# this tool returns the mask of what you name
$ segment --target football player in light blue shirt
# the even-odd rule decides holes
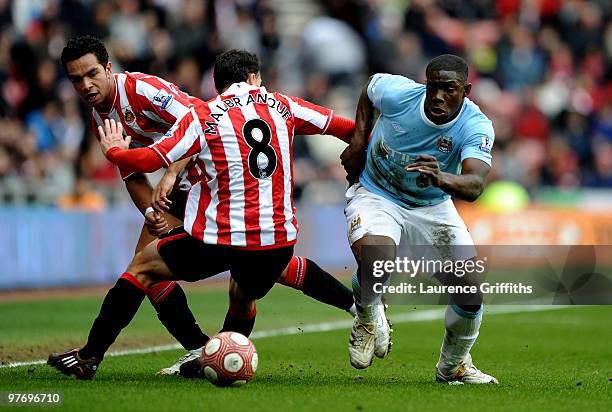
[[[373,106],[382,113],[374,128],[368,150],[367,165],[360,178],[361,184],[369,190],[396,202],[400,202],[409,207],[435,205],[451,197],[445,190],[457,185],[457,181],[445,181],[462,171],[462,163],[468,159],[477,159],[491,166],[491,149],[494,134],[491,122],[474,103],[464,97],[457,111],[451,119],[448,112],[457,108],[443,100],[442,92],[452,95],[461,85],[451,82],[441,83],[437,90],[440,98],[426,99],[428,87],[433,91],[436,86],[432,80],[426,86],[401,76],[378,74],[373,76],[367,89],[368,96]],[[421,174],[437,178],[428,185],[423,184],[419,179],[418,165],[413,165],[410,172],[406,172],[406,166],[415,162],[418,155],[427,155]],[[470,193],[463,196],[471,200],[476,193]],[[441,174],[436,170],[426,170],[437,165]],[[476,166],[486,169],[479,161]]]
[[[450,196],[473,202],[482,192],[491,166],[491,151],[494,139],[492,123],[467,96],[470,92],[467,63],[456,55],[441,55],[427,65],[425,86],[401,76],[382,74],[372,76],[362,91],[357,110],[355,136],[341,157],[350,182],[354,183],[347,192],[348,203],[345,212],[348,223],[348,237],[359,267],[353,279],[353,288],[358,310],[348,346],[352,365],[363,369],[371,364],[374,354],[383,358],[390,347],[390,329],[380,302],[381,291],[372,286],[383,279],[373,277],[375,261],[393,261],[396,257],[396,249],[400,242],[410,245],[430,245],[438,249],[462,245],[473,245],[472,239],[452,203]],[[466,296],[453,295],[446,311],[446,333],[436,371],[437,380],[443,382],[476,383],[497,383],[497,379],[476,369],[471,361],[470,350],[477,338],[482,316],[482,296],[478,293]],[[442,283],[469,284],[469,276],[459,278],[452,274]],[[381,112],[375,122],[375,109]],[[473,254],[460,259],[472,258]]]

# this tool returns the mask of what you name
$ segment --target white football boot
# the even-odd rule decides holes
[[[198,358],[202,356],[202,348],[190,350],[177,361],[177,362],[170,366],[162,369],[155,374],[159,375],[178,375],[180,371],[180,366],[183,364]]]
[[[440,361],[436,367],[436,382],[445,382],[451,384],[498,384],[498,380],[496,378],[481,371],[474,366],[470,354],[468,354],[465,360],[453,368],[445,368],[441,369],[441,363]]]
[[[353,325],[348,346],[351,365],[358,369],[364,369],[370,366],[373,359],[375,347],[375,340],[376,324],[363,324],[356,315]]]
[[[391,338],[391,333],[393,332],[390,321],[386,318],[386,310],[388,305],[384,304],[380,304],[378,308],[375,335],[375,340],[374,353],[377,357],[383,359],[391,350],[392,345]]]

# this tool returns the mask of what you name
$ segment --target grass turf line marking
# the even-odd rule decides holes
[[[302,333],[311,333],[324,332],[350,328],[353,323],[353,319],[348,320],[310,324],[258,331],[251,334],[250,338],[255,340],[266,338],[301,334]],[[403,323],[411,323],[443,319],[445,315],[445,309],[434,309],[422,311],[400,313],[389,316],[392,323],[396,324]],[[484,315],[506,314],[526,312],[534,312],[568,308],[573,306],[553,306],[531,305],[524,305],[520,306],[488,306]],[[105,357],[123,356],[139,354],[144,354],[182,349],[180,344],[176,343],[174,344],[162,345],[136,349],[131,349],[109,352]],[[46,360],[37,360],[33,361],[17,362],[0,365],[0,368],[11,368],[37,365],[46,363]]]

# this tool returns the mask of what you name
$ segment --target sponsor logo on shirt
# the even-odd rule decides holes
[[[406,133],[405,129],[403,129],[401,125],[397,122],[391,122],[391,124],[395,131],[399,133]]]
[[[169,94],[162,90],[160,90],[153,98],[153,104],[160,107],[161,110],[166,110],[167,108],[171,103],[173,99],[173,95]]]

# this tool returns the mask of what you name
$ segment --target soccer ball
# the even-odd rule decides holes
[[[222,332],[212,337],[205,346],[202,352],[201,362],[204,374],[209,381],[218,386],[238,386],[246,383],[253,378],[258,365],[258,355],[252,342],[245,336],[236,332]]]

